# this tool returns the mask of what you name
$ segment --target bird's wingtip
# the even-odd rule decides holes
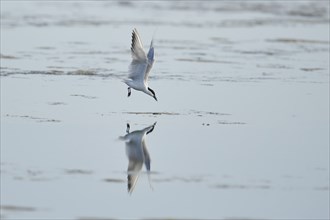
[[[136,28],[133,28],[132,32],[133,34],[138,32]]]

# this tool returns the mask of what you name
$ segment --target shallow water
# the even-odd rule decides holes
[[[329,218],[329,9],[327,1],[251,2],[138,2],[43,2],[37,1],[15,2],[1,1],[1,217],[5,219],[45,218],[68,219],[128,218],[141,219],[183,219],[325,219]],[[156,91],[159,102],[135,90],[127,99],[127,87],[120,81],[126,76],[130,57],[129,51],[131,31],[135,26],[138,30],[146,47],[154,34],[156,49],[156,62],[150,77],[150,86]],[[154,130],[146,136],[146,147],[151,160],[149,173],[142,163],[141,170],[133,173],[138,177],[134,189],[128,193],[127,172],[129,161],[122,136],[126,135],[126,126],[130,123],[130,133],[146,128],[156,122]]]

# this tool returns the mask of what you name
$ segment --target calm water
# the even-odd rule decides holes
[[[1,208],[1,218],[10,219],[217,219],[329,219],[329,6],[327,1],[239,2],[220,1],[204,2],[140,2],[90,1],[54,2],[28,1],[20,2],[1,1]],[[135,26],[139,31],[144,45],[148,46],[154,35],[156,51],[156,62],[150,77],[150,85],[157,94],[158,102],[140,92],[132,91],[131,97],[127,99],[127,86],[120,81],[126,76],[131,57],[129,52],[131,32]],[[125,142],[121,137],[127,135],[127,123],[138,142]],[[144,145],[139,145],[144,129],[155,123],[154,129],[145,136]],[[134,159],[129,155],[134,150],[144,157]],[[150,158],[150,172],[145,168],[149,166],[146,158]]]

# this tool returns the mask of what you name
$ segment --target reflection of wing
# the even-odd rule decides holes
[[[145,139],[145,137],[142,141],[142,148],[144,159],[144,161],[147,171],[150,171],[150,156],[146,146]]]
[[[133,157],[129,158],[129,162],[127,170],[130,173],[135,173],[139,172],[142,168],[143,162],[143,158],[141,158],[142,155],[138,155],[139,157]]]
[[[143,154],[142,150],[141,141],[135,139],[133,139],[127,142],[126,143],[126,153],[129,160],[139,161],[143,161]]]
[[[129,161],[127,170],[128,176],[127,174],[128,186],[128,192],[131,193],[132,193],[136,184],[141,170],[143,165],[143,157],[142,152],[140,153],[134,152],[136,153],[131,152],[131,154],[129,158]]]
[[[139,173],[142,169],[144,156],[143,155],[141,143],[143,141],[141,140],[144,134],[144,132],[139,131],[135,131],[125,135],[125,139],[129,141],[126,142],[126,153],[129,160],[127,171],[128,175],[127,176],[127,188],[130,195],[133,191],[138,179],[139,175]]]
[[[127,179],[128,182],[126,183],[128,184],[127,187],[128,187],[127,189],[130,194],[132,193],[134,189],[138,179],[139,175],[138,173],[135,174],[128,174]]]

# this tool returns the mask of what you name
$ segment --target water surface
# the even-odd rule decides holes
[[[243,2],[216,1],[170,2],[73,2],[31,1],[17,2],[1,1],[1,219],[41,218],[46,219],[155,219],[329,219],[329,7],[327,1]],[[130,59],[130,38],[133,27],[138,29],[146,47],[154,35],[156,51],[156,62],[150,77],[150,86],[156,91],[159,102],[135,90],[127,99],[127,86],[120,81],[126,76]],[[141,130],[157,122],[154,130],[146,136],[145,143],[150,159],[150,172],[144,165],[134,174],[138,175],[134,189],[129,191],[127,173],[129,162],[124,142],[119,137],[125,136],[128,122],[131,132]]]

